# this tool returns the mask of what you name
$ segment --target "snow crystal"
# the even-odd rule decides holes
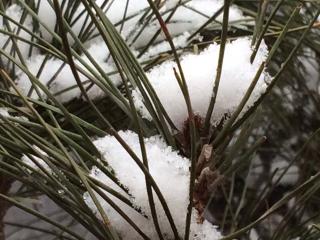
[[[92,176],[130,198],[131,202],[146,215],[148,219],[143,216],[124,203],[112,196],[110,197],[134,222],[146,235],[152,239],[158,239],[152,220],[148,199],[144,174],[135,163],[114,137],[108,136],[97,140],[94,143],[114,171],[117,178],[122,184],[128,188],[130,197],[98,169],[94,167],[91,172]],[[184,234],[185,223],[189,194],[189,173],[190,161],[180,156],[164,143],[160,137],[155,136],[144,140],[146,147],[150,172],[160,189],[166,201],[174,219],[180,235]],[[114,210],[105,202],[101,198],[101,202],[109,217],[113,225],[123,239],[142,239],[129,224]],[[222,237],[214,226],[205,221],[202,225],[197,223],[197,214],[195,209],[192,216],[191,233],[194,240],[215,239]],[[154,193],[155,204],[160,225],[162,231],[169,239],[173,238],[171,229],[165,214],[158,199]],[[137,134],[130,131],[125,132],[121,131],[119,134],[138,156],[141,160],[141,152],[140,145]],[[84,196],[87,203],[92,209],[96,209],[87,192]]]
[[[226,44],[224,63],[214,111],[212,118],[213,123],[219,120],[224,114],[233,112],[237,107],[252,81],[257,71],[261,64],[266,58],[268,52],[266,44],[262,43],[255,60],[251,65],[250,60],[251,51],[249,38],[242,38]],[[213,44],[198,55],[194,54],[188,54],[182,57],[181,63],[189,90],[191,102],[194,112],[202,117],[205,117],[212,92],[213,84],[215,79],[220,45]],[[168,61],[152,69],[147,75],[159,98],[169,115],[178,128],[181,128],[188,115],[186,105],[182,94],[174,75],[173,68],[177,66],[174,61]],[[270,77],[267,73],[263,72],[258,82],[252,95],[246,104],[246,108],[254,103],[267,86],[266,81]],[[147,110],[138,103],[139,109],[144,116],[148,117]],[[137,92],[134,98],[141,101]]]

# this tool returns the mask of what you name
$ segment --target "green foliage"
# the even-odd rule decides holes
[[[290,239],[301,235],[305,239],[318,239],[320,235],[318,226],[320,210],[318,205],[320,181],[319,150],[320,97],[317,92],[309,87],[305,69],[300,66],[307,48],[315,52],[315,59],[319,64],[320,52],[320,35],[319,24],[316,20],[320,10],[319,3],[311,1],[248,1],[234,0],[244,13],[250,16],[251,23],[243,20],[241,29],[228,22],[229,0],[221,11],[225,15],[223,23],[215,23],[215,15],[203,26],[195,32],[204,35],[204,42],[191,41],[185,49],[176,49],[165,25],[161,23],[161,28],[171,46],[171,50],[158,56],[154,61],[142,62],[134,56],[130,48],[99,6],[92,0],[71,1],[69,14],[62,14],[60,0],[52,1],[57,17],[56,33],[52,31],[38,18],[33,1],[15,0],[24,10],[24,14],[32,16],[35,29],[41,25],[52,35],[52,42],[46,42],[32,32],[34,39],[30,44],[30,49],[37,48],[49,57],[55,56],[68,64],[73,71],[74,76],[85,100],[74,100],[62,105],[41,81],[26,66],[26,59],[20,57],[19,61],[0,48],[0,54],[28,75],[35,91],[43,91],[49,100],[36,100],[22,94],[14,84],[15,70],[1,65],[0,90],[0,106],[7,107],[12,115],[8,117],[0,115],[0,174],[11,182],[16,181],[23,185],[16,193],[0,189],[0,200],[25,211],[52,225],[54,230],[33,229],[65,239],[85,239],[77,233],[30,206],[24,205],[23,201],[45,194],[59,207],[98,239],[120,239],[110,224],[110,220],[97,198],[95,192],[118,211],[139,233],[143,239],[148,239],[136,225],[101,189],[131,206],[130,200],[89,175],[89,170],[94,164],[117,183],[116,178],[106,165],[92,141],[96,136],[113,135],[146,175],[146,186],[153,219],[159,236],[163,236],[157,222],[157,214],[154,204],[154,197],[159,198],[176,239],[188,238],[196,172],[196,162],[204,145],[209,144],[214,148],[215,156],[208,164],[213,169],[218,171],[226,179],[211,196],[207,206],[216,218],[213,222],[221,227],[226,239],[249,239],[248,232],[253,228],[260,229],[272,214],[281,212],[283,219],[271,236],[270,230],[264,235],[269,239]],[[263,39],[267,42],[270,52],[268,60],[260,69],[237,109],[220,128],[209,124],[215,101],[213,97],[203,129],[197,128],[184,75],[179,63],[179,55],[196,47],[200,49],[214,41],[220,43],[219,72],[223,64],[225,41],[243,36],[253,36],[252,49],[257,49]],[[168,144],[191,160],[190,199],[185,236],[179,236],[166,201],[148,169],[148,161],[143,138],[159,133]],[[146,70],[168,59],[174,59],[178,65],[176,76],[188,107],[190,145],[184,150],[178,137],[182,135],[172,122],[146,76]],[[273,198],[280,186],[271,180],[273,176],[263,175],[262,180],[266,187],[260,192],[249,187],[246,179],[255,156],[267,155],[265,163],[275,154],[288,156],[290,163],[299,165],[301,172],[298,184],[281,191],[279,197]],[[105,72],[85,48],[85,40],[93,36],[92,29],[96,29],[108,47],[122,80],[121,87],[116,87]],[[265,65],[273,77],[265,94],[239,119],[240,114],[251,93]],[[70,20],[78,5],[82,4],[91,23],[78,37],[73,31]],[[129,128],[138,133],[141,145],[142,159],[137,156],[116,131]],[[132,86],[139,88],[152,119],[151,123],[145,120],[135,108],[132,97]],[[99,86],[106,98],[91,101],[87,94],[88,86],[79,80],[78,72],[87,73],[90,84]],[[158,8],[157,1],[150,1],[146,13],[160,22],[164,22]],[[102,221],[92,211],[86,204],[82,194],[88,191],[96,205]],[[19,56],[19,48],[15,41],[20,38],[9,29],[2,33],[12,36],[12,52]],[[294,149],[283,149],[284,142],[297,134],[298,140]],[[288,100],[283,94],[288,87],[294,96],[289,103],[294,108],[289,110],[285,104]],[[41,170],[32,167],[21,161],[22,154],[27,155]],[[5,9],[13,1],[1,1],[0,14],[5,17]],[[39,164],[37,158],[42,159],[52,170],[53,174]],[[80,53],[85,54],[93,65],[88,64],[80,58]],[[145,51],[155,43],[156,36],[140,52]],[[214,93],[218,92],[219,74],[216,75]],[[292,210],[286,206],[291,199],[296,199]],[[304,100],[316,107],[304,109]],[[307,212],[310,219],[298,219]],[[69,44],[68,35],[73,38],[74,44]],[[306,9],[304,14],[298,14],[301,7]],[[211,38],[212,32],[218,33],[218,37]],[[24,28],[22,23],[16,23],[16,27]],[[12,116],[23,116],[27,118],[16,118]],[[75,64],[76,59],[82,66]]]

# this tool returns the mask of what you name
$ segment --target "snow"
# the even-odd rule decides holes
[[[39,8],[37,14],[38,16],[43,22],[47,28],[54,32],[55,31],[56,21],[56,15],[54,10],[48,0],[36,0],[35,2],[35,6],[39,6]],[[83,14],[78,21],[75,22],[75,23],[72,27],[73,32],[78,36],[85,21],[87,15]],[[43,25],[40,25],[40,31],[43,38],[47,41],[52,41],[52,38],[51,33],[49,33]],[[74,14],[74,16],[71,21],[71,22],[81,13],[84,8],[83,5],[80,5]],[[71,45],[74,42],[71,36],[68,36],[68,40],[71,41]],[[69,4],[65,4],[66,7]],[[65,11],[62,12],[65,14]],[[88,24],[84,25],[87,26]]]
[[[126,4],[128,0],[117,0],[107,4],[104,8],[108,17],[118,30],[121,30],[121,35],[131,47],[135,54],[139,54],[139,49],[146,45],[149,41],[159,29],[159,25],[157,19],[153,17],[147,25],[145,29],[140,36],[136,38],[140,30],[146,23],[139,21],[149,6],[147,1],[130,0],[126,14],[127,20],[122,24]],[[180,5],[167,25],[171,35],[173,36],[177,48],[183,47],[187,45],[187,37],[199,27],[223,5],[223,0],[194,0]],[[46,28],[54,32],[56,24],[56,18],[54,10],[48,1],[43,1],[35,0],[35,6],[39,6],[37,13],[43,24],[40,24],[39,33],[33,30],[32,19],[29,14],[23,24],[26,28],[42,37],[45,41],[52,42],[52,37]],[[49,90],[54,94],[75,85],[75,88],[57,97],[60,102],[67,102],[81,95],[73,76],[68,66],[65,66],[59,74]],[[112,58],[107,60],[109,52],[105,44],[99,34],[95,38],[87,40],[84,44],[93,58],[97,60],[98,63],[106,72],[115,70]],[[44,58],[35,47],[30,57],[29,54],[30,44],[17,41],[23,56],[27,60],[27,66],[31,71],[35,76]],[[62,64],[61,60],[54,59],[50,59],[46,65],[39,79],[43,84],[47,84]],[[171,50],[167,42],[163,42],[150,48],[140,60],[146,60],[162,52]],[[16,82],[19,87],[25,95],[30,91],[31,83],[27,76],[18,70]],[[90,21],[86,21],[87,14],[83,14],[71,27],[75,35],[80,35],[82,27],[87,27]],[[5,13],[19,22],[23,11],[20,6],[12,4]],[[176,5],[177,1],[165,1],[160,10],[165,20],[168,16],[172,8]],[[238,20],[243,18],[241,11],[233,5],[230,9],[230,21]],[[94,86],[88,93],[91,98],[96,98],[102,96],[102,92],[98,87]],[[72,17],[71,22],[79,16],[85,8],[81,3]],[[20,31],[19,36],[27,40],[32,40],[31,36],[24,31]],[[8,37],[0,33],[0,47],[6,44]],[[155,41],[159,42],[165,39],[161,33]],[[5,50],[9,53],[12,44],[11,41]],[[75,43],[69,33],[68,37],[70,44]],[[0,28],[6,28],[3,24],[2,18],[0,18]],[[98,0],[96,3],[100,6],[106,1]],[[33,90],[32,98],[40,98]],[[81,80],[85,82],[86,78],[80,74]],[[221,21],[222,15],[217,17],[217,21]],[[120,82],[114,80],[115,85],[119,85]],[[93,34],[99,33],[95,29]],[[5,59],[2,59],[5,63],[9,62]],[[61,10],[65,13],[65,7]],[[10,24],[15,30],[16,27]],[[132,41],[135,37],[137,41]]]
[[[183,5],[179,6],[171,19],[168,23],[168,28],[172,36],[176,36],[196,29],[206,22],[206,20],[214,14],[223,4],[223,0],[195,0],[187,2]],[[118,0],[116,1],[112,1],[105,6],[106,15],[112,23],[116,25],[118,30],[122,27],[121,35],[130,42],[145,24],[140,22],[141,17],[149,7],[147,0],[129,0],[126,15],[125,11],[127,0]],[[40,27],[41,36],[47,41],[52,41],[52,37],[46,28],[50,29],[50,31],[55,31],[56,21],[56,17],[55,12],[48,0],[35,0],[35,6],[39,6],[37,14],[43,23]],[[133,45],[135,48],[139,48],[145,45],[150,40],[160,27],[156,18],[152,18],[147,25],[145,30],[137,39]],[[81,14],[85,9],[84,5],[80,4],[77,8],[70,21],[72,22],[76,19],[78,20],[71,26],[73,31],[78,37],[81,32],[81,29],[89,26],[90,21],[86,21],[87,14]],[[165,1],[160,9],[163,19],[166,19],[169,15],[171,11],[176,5],[177,1]],[[230,21],[235,21],[244,18],[241,11],[235,6],[230,7]],[[97,0],[96,2],[98,6],[102,6],[105,1],[103,0]],[[222,13],[215,19],[218,21],[222,21]],[[164,40],[164,36],[160,35],[156,41]],[[62,8],[63,14],[65,14],[65,8],[69,4],[65,4],[64,8]],[[16,13],[22,10],[13,9],[12,13]],[[124,15],[127,17],[126,21],[122,24],[122,22]],[[69,42],[74,43],[73,39],[69,35]],[[96,28],[93,33],[93,34],[97,33]]]
[[[114,171],[117,178],[128,189],[130,196],[123,191],[96,167],[91,170],[91,175],[129,198],[134,205],[146,215],[148,219],[143,216],[124,203],[107,193],[106,193],[151,239],[158,239],[152,220],[146,189],[145,178],[143,173],[114,137],[106,136],[95,141],[94,144]],[[179,233],[182,236],[184,232],[189,194],[189,173],[190,161],[180,156],[163,142],[160,137],[156,136],[150,138],[144,139],[147,153],[150,172],[160,189],[166,201],[171,212]],[[105,202],[101,198],[101,202],[110,219],[112,224],[123,239],[142,239],[129,224]],[[206,221],[202,224],[197,224],[197,215],[196,210],[193,210],[191,229],[191,235],[193,240],[218,239],[221,237],[215,226]],[[173,239],[173,234],[165,214],[158,199],[154,192],[155,204],[160,225],[162,231],[169,239]],[[140,144],[136,133],[129,131],[120,131],[119,134],[138,156],[141,160],[141,153]],[[88,205],[94,210],[97,210],[87,192],[84,197]]]
[[[314,89],[318,87],[320,79],[320,67],[319,60],[318,60],[316,52],[311,49],[307,47],[304,47],[301,56],[298,56],[299,61],[301,64],[301,68],[306,76],[306,79],[308,79],[308,81],[306,81],[306,84],[309,89]]]
[[[226,113],[231,114],[237,107],[248,88],[262,62],[265,60],[268,53],[267,47],[263,42],[252,65],[250,62],[251,51],[249,38],[240,38],[226,45],[224,61],[220,83],[217,95],[215,108],[212,117],[212,124],[220,120]],[[216,73],[220,45],[216,44],[212,44],[199,54],[188,54],[183,56],[180,60],[187,83],[191,101],[194,112],[204,118],[208,108]],[[170,117],[177,127],[181,129],[188,116],[185,101],[174,75],[173,68],[177,66],[174,61],[169,61],[153,68],[147,75],[159,98]],[[265,90],[267,86],[266,82],[271,77],[264,71],[259,80],[252,95],[249,99],[243,111],[254,103],[257,99]],[[148,119],[149,115],[145,107],[143,107],[142,100],[137,91],[134,95],[137,103],[137,107],[144,116]]]
[[[51,31],[54,31],[56,23],[56,17],[55,12],[47,0],[39,0],[35,2],[37,3],[40,1],[38,13],[39,17]],[[104,9],[108,9],[106,14],[111,22],[115,24],[121,21],[123,17],[127,0],[119,0],[115,1],[109,1],[112,3],[108,3]],[[127,17],[132,17],[142,12],[148,5],[147,1],[136,1],[129,1],[127,12]],[[87,14],[83,14],[75,23],[72,27],[73,33],[79,36],[82,28],[88,27],[90,21],[86,22]],[[44,26],[40,26],[40,30],[42,33],[45,40],[49,41],[53,40],[51,34],[46,30]],[[131,20],[126,21],[124,26],[127,28],[135,25],[137,20],[142,16],[138,15]],[[79,16],[85,8],[83,4],[79,5],[74,14],[71,22]],[[97,0],[96,4],[101,7],[105,0]],[[73,40],[70,36],[69,41],[73,44]],[[96,28],[93,34],[97,33]],[[61,10],[65,13],[65,9],[65,8]]]
[[[81,91],[77,84],[70,67],[61,60],[52,58],[48,60],[43,68],[39,77],[38,78],[42,84],[46,85],[52,94],[56,94],[60,92],[73,86],[75,86],[74,88],[65,92],[61,94],[56,95],[56,99],[61,102],[67,102],[73,99],[81,96]],[[27,67],[30,72],[36,77],[45,58],[45,55],[37,55],[27,60]],[[17,85],[22,92],[26,95],[28,94],[32,85],[30,80],[28,76],[24,72],[18,71]],[[99,55],[101,51],[96,51],[97,54],[93,54],[96,60],[106,73],[113,71],[113,67],[108,65],[104,63],[102,58]],[[90,98],[94,99],[99,97],[103,95],[102,90],[95,84],[87,93]],[[79,72],[79,76],[82,83],[84,83],[84,88],[88,87],[91,82],[92,81],[88,82],[88,78],[86,76]],[[33,98],[38,98],[38,95],[34,89],[31,96]],[[114,84],[119,84],[117,79],[115,76],[110,78],[114,80]],[[45,93],[39,89],[43,98],[47,99]],[[99,50],[99,46],[93,45],[92,48]],[[75,61],[76,64],[84,69],[79,62],[80,61]],[[84,56],[82,56],[85,61],[88,62],[88,59]],[[87,50],[93,52],[91,49]],[[56,78],[53,80],[54,76]],[[91,63],[88,64],[92,65]]]
[[[299,170],[298,166],[294,165],[290,165],[289,167],[289,162],[282,160],[278,158],[275,158],[272,163],[271,165],[271,169],[270,170],[271,174],[277,170],[276,174],[275,175],[272,180],[274,184],[276,182],[283,173],[285,170],[286,172],[282,177],[279,182],[280,185],[295,185],[299,179]]]
[[[223,1],[219,0],[195,0],[187,2],[183,5],[178,7],[176,11],[170,20],[167,24],[167,27],[171,35],[172,36],[176,36],[181,34],[185,32],[189,32],[193,31],[197,29],[207,21],[209,17],[216,13],[221,6],[223,6]],[[135,48],[140,48],[146,44],[160,28],[158,21],[154,19],[147,27],[143,32],[136,40],[134,44]],[[166,1],[161,9],[162,17],[165,21],[170,14],[172,7],[174,7],[177,1]],[[230,7],[229,20],[234,21],[239,20],[244,18],[240,10],[234,6]],[[162,34],[158,36],[156,41],[160,41],[165,39],[164,35]],[[222,22],[222,14],[220,14],[216,20]],[[125,32],[123,36],[128,36]],[[132,25],[133,30],[136,26]]]
[[[147,60],[153,57],[157,56],[161,53],[163,53],[171,50],[171,48],[168,42],[166,41],[164,41],[160,43],[150,47],[146,53],[145,53],[141,59],[142,60]],[[182,48],[187,45],[187,40],[190,35],[190,33],[188,32],[186,32],[181,35],[172,39],[176,49]]]
[[[11,112],[8,112],[12,109],[5,107],[0,107],[0,116],[5,117],[5,118],[9,117],[25,121],[28,121],[28,118],[23,116],[15,116],[11,115]]]
[[[34,155],[31,155],[31,157],[25,154],[22,155],[21,159],[24,163],[28,165],[32,168],[37,171],[41,170],[40,169],[36,163],[35,162],[35,161],[43,167],[47,172],[51,173],[52,171],[51,169],[44,160]],[[33,146],[34,150],[40,154],[44,156],[48,157],[47,153],[46,153],[38,147],[34,145]]]
[[[0,48],[13,57],[13,52],[11,52],[14,47],[12,41],[9,36],[3,33],[0,33]],[[23,11],[21,7],[16,4],[12,4],[9,8],[6,9],[6,15],[19,23],[21,18]],[[12,32],[13,33],[18,35],[19,37],[29,41],[31,40],[31,35],[25,31],[20,28],[15,24],[8,19],[8,23]],[[29,44],[21,41],[17,40],[17,45],[20,51],[23,58],[27,60],[29,53]],[[32,20],[30,16],[27,16],[24,21],[23,24],[27,29],[32,30]],[[4,16],[0,16],[0,29],[4,30],[9,31],[5,22]],[[0,55],[1,61],[3,66],[7,66],[9,62],[7,58],[1,54]],[[19,58],[16,52],[15,57],[19,62]],[[33,51],[37,52],[36,50]]]
[[[0,115],[4,117],[9,117],[10,115],[8,111],[9,109],[4,107],[0,107]]]
[[[258,240],[259,239],[259,235],[257,231],[253,228],[250,230],[249,236],[250,240]]]

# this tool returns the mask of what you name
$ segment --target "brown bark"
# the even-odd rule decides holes
[[[204,211],[209,199],[210,195],[215,193],[218,187],[222,184],[223,184],[224,176],[220,174],[218,170],[211,171],[209,167],[205,167],[202,171],[195,184],[194,201],[194,207],[198,210],[199,218],[199,222],[200,222],[204,221],[203,216]]]
[[[213,161],[213,154],[214,154],[212,146],[205,143],[202,148],[201,152],[197,160],[196,169],[196,177],[194,193],[193,199],[193,203],[195,208],[198,212],[198,223],[202,223],[204,219],[203,215],[207,204],[211,194],[214,194],[217,190],[217,188],[223,184],[224,178],[217,169],[213,168],[213,169],[209,167],[210,161]]]

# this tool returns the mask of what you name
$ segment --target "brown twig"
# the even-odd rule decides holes
[[[210,195],[217,191],[218,186],[222,184],[224,177],[217,169],[213,168],[208,165],[210,160],[214,152],[211,145],[207,144],[204,144],[201,152],[198,158],[197,163],[196,170],[197,178],[195,183],[194,202],[194,206],[197,210],[199,216],[198,221],[201,222],[204,220],[203,213],[204,215],[205,206],[207,205]]]

